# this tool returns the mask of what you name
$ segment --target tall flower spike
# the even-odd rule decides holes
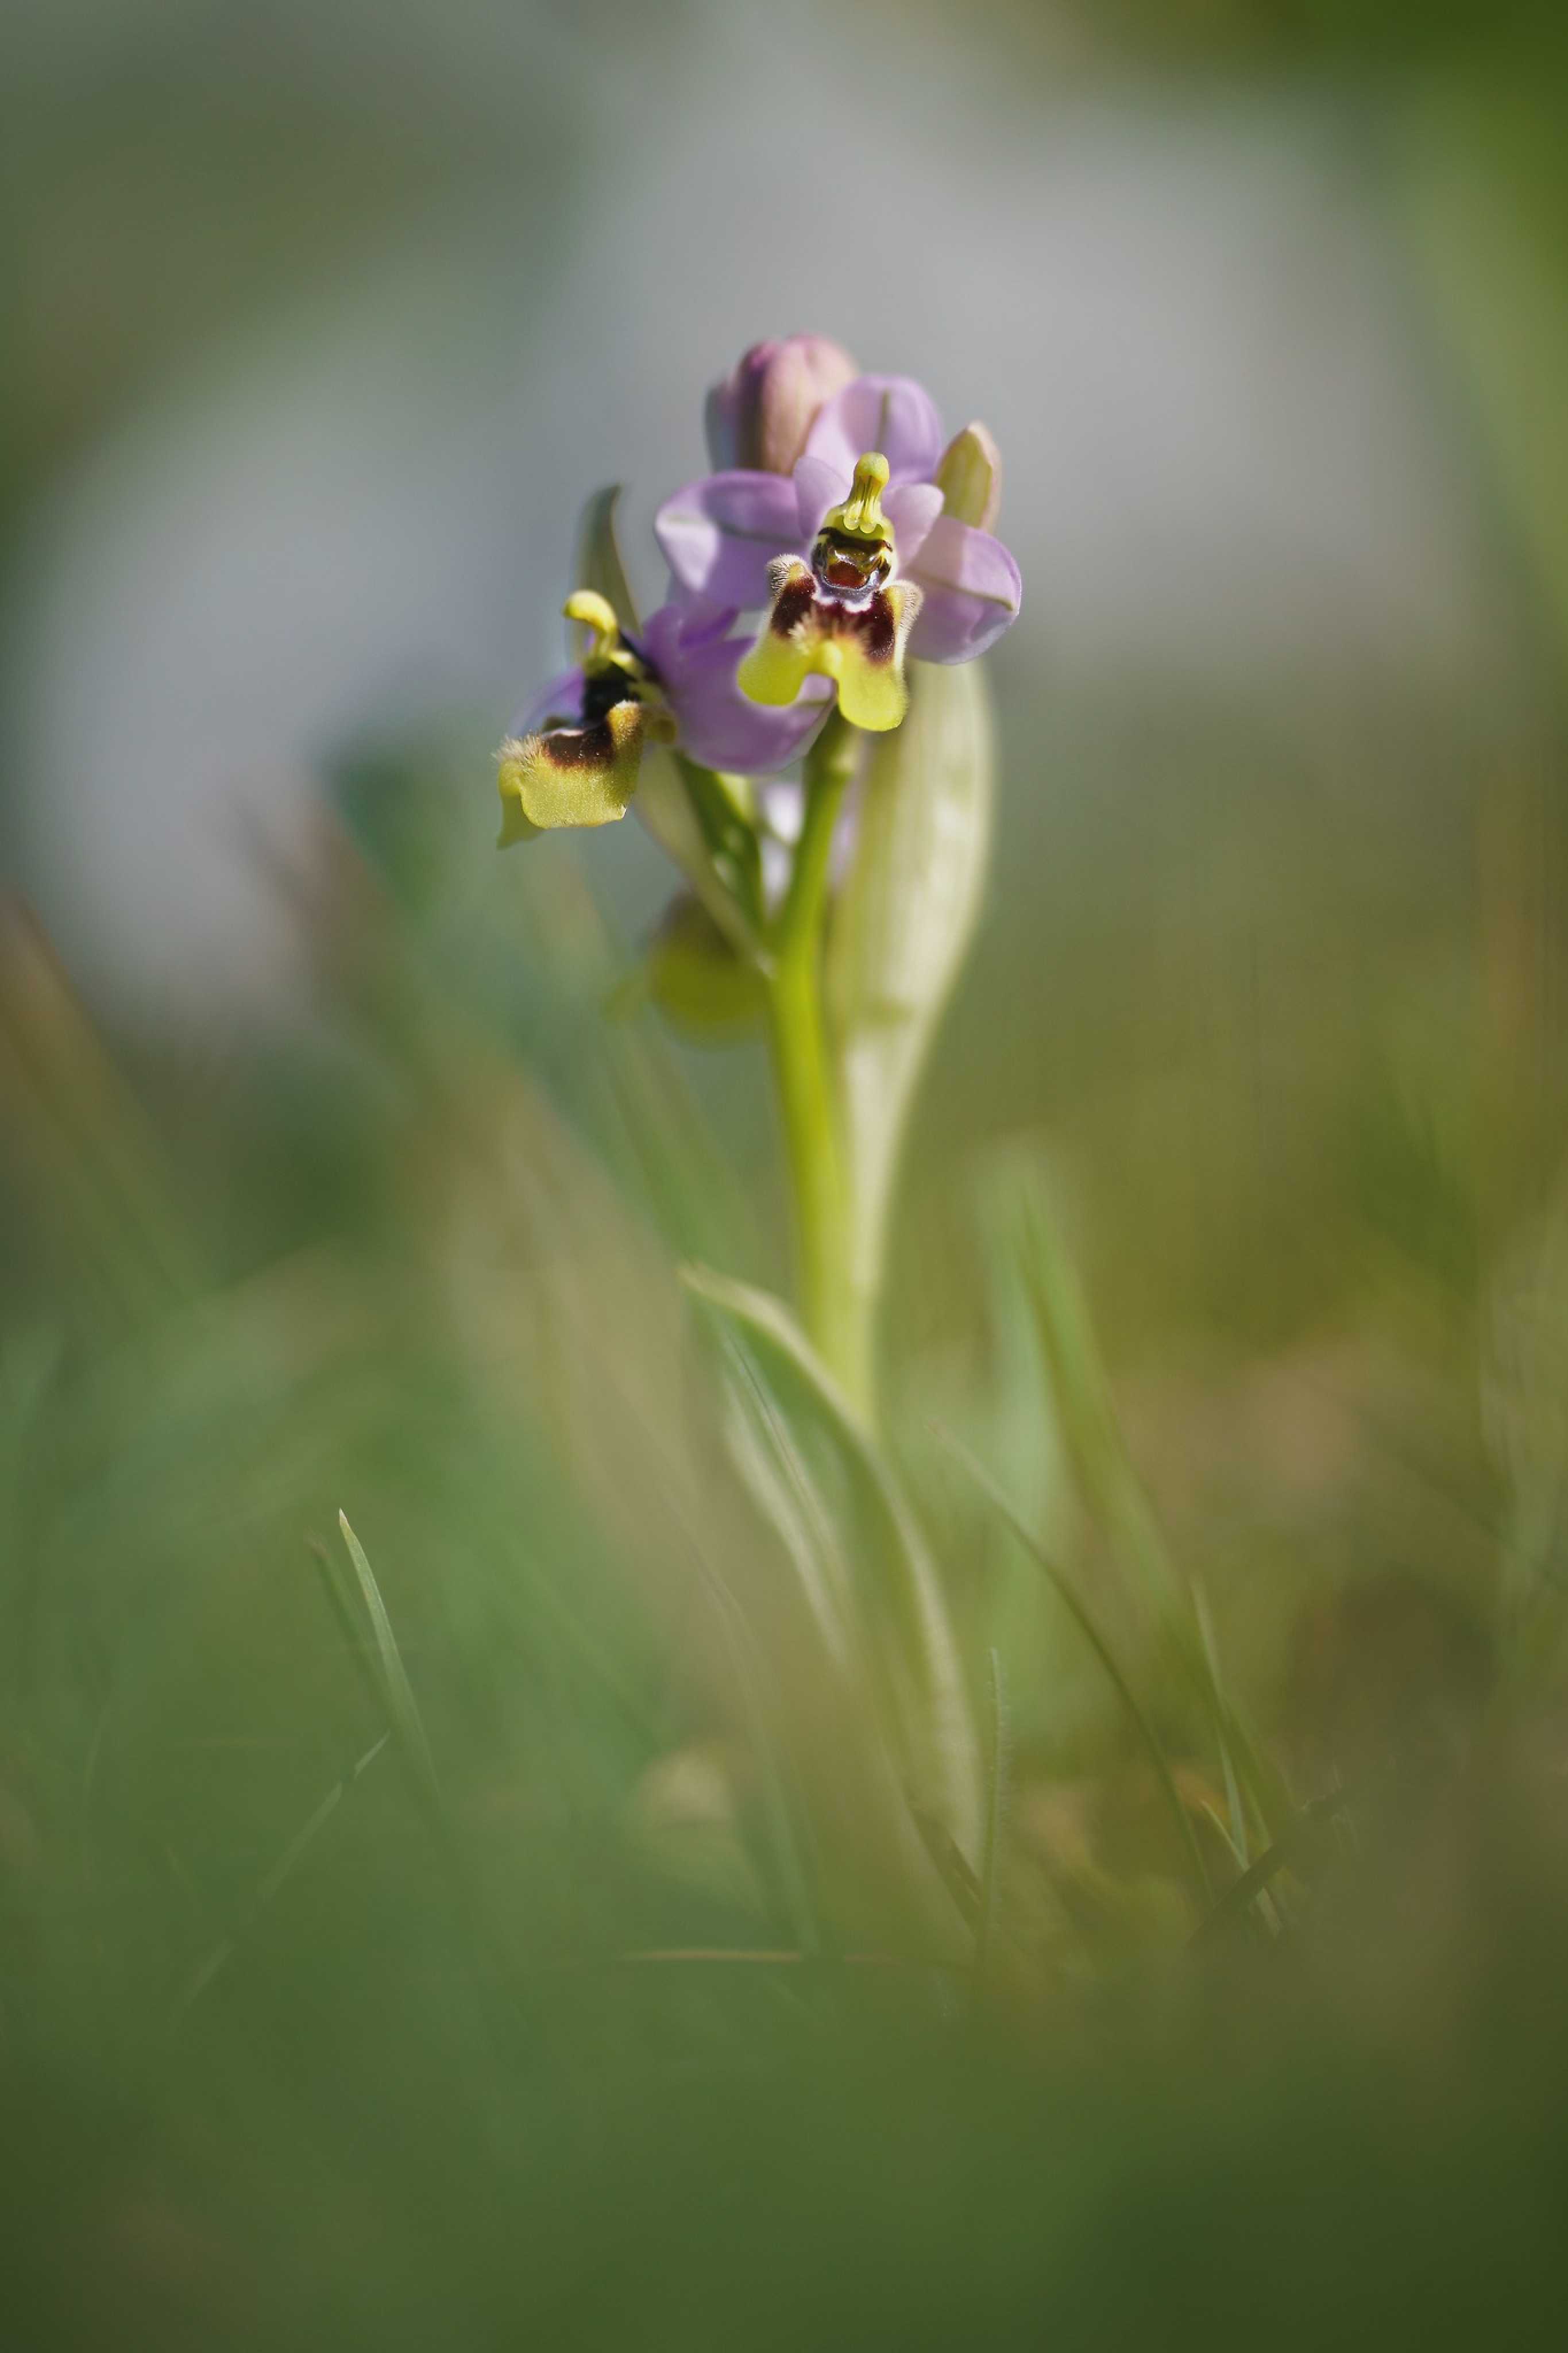
[[[781,555],[767,567],[772,607],[755,644],[738,667],[737,681],[743,692],[761,704],[792,705],[808,677],[818,674],[836,682],[844,717],[861,729],[881,733],[900,725],[909,703],[903,666],[909,635],[921,606],[921,591],[912,582],[894,578],[897,553],[893,528],[881,508],[889,475],[888,460],[871,451],[857,460],[849,496],[826,514],[812,547],[810,565],[795,555]]]
[[[500,748],[498,784],[503,809],[500,847],[563,827],[596,827],[623,818],[636,787],[645,743],[674,741],[675,722],[658,696],[658,681],[636,645],[624,635],[609,601],[593,590],[580,590],[566,601],[564,617],[585,627],[592,636],[580,670],[551,691],[577,711],[543,709],[535,724],[508,737]]]

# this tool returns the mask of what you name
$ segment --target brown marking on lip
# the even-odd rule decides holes
[[[534,739],[537,759],[563,772],[588,769],[609,771],[643,730],[645,716],[641,707],[628,696],[621,696],[601,715],[581,728],[553,730]]]
[[[582,729],[555,731],[539,739],[536,756],[544,763],[564,772],[590,767],[606,769],[614,764],[616,748],[614,734],[606,720]]]
[[[835,634],[858,638],[865,659],[870,664],[884,665],[893,659],[897,637],[897,624],[891,602],[885,591],[879,589],[863,607],[852,607],[836,604],[826,607],[828,624]]]
[[[777,593],[770,618],[770,630],[776,636],[786,638],[810,616],[816,601],[816,587],[811,576],[803,568],[800,573],[786,579]]]

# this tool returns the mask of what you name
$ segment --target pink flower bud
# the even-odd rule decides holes
[[[859,372],[855,362],[837,344],[819,336],[797,335],[754,344],[743,356],[731,376],[713,387],[708,396],[705,420],[711,460],[718,470],[746,469],[788,475],[801,454],[814,421],[823,404],[854,380]]]

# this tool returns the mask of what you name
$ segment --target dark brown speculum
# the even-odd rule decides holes
[[[824,586],[841,595],[862,596],[883,585],[891,568],[891,552],[885,540],[865,538],[828,527],[820,533],[813,549],[813,568]]]

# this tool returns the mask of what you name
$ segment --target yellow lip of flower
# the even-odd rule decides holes
[[[824,591],[812,569],[797,557],[783,557],[769,568],[773,602],[759,638],[739,666],[736,680],[742,692],[762,704],[791,705],[810,674],[825,676],[836,682],[842,714],[853,724],[875,733],[899,726],[908,707],[908,690],[903,672],[908,638],[922,599],[914,584],[898,581],[853,601]]]
[[[809,675],[826,676],[835,681],[843,715],[853,724],[877,733],[899,726],[909,705],[904,664],[908,638],[922,598],[913,583],[890,579],[896,557],[894,533],[879,504],[890,471],[885,458],[873,451],[858,459],[849,496],[824,518],[808,565],[797,556],[782,556],[768,568],[773,606],[755,644],[738,667],[737,684],[752,701],[770,705],[791,705]]]
[[[673,714],[653,696],[658,691],[647,667],[624,638],[614,608],[596,591],[580,590],[565,602],[564,617],[589,628],[593,638],[582,662],[584,683],[581,724],[547,727],[524,737],[508,738],[500,748],[498,783],[502,807],[500,848],[549,830],[570,827],[596,827],[623,818],[637,786],[645,744],[673,742],[676,731]]]

